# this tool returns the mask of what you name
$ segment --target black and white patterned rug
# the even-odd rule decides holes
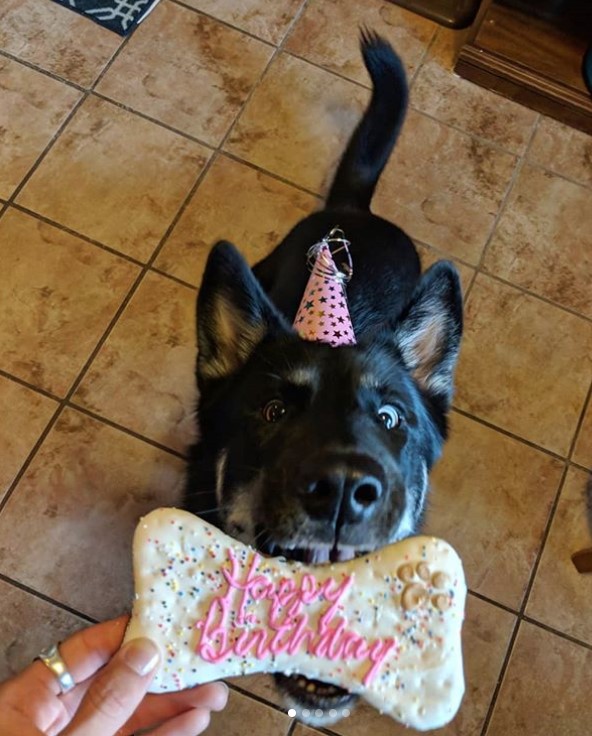
[[[151,11],[160,0],[53,0],[63,6],[81,14],[101,25],[123,36],[128,35]]]

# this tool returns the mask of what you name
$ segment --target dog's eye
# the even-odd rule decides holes
[[[392,405],[382,405],[378,412],[378,417],[388,431],[400,426],[402,418],[398,411]]]
[[[270,401],[263,407],[262,412],[264,418],[267,422],[274,423],[280,421],[286,413],[286,407],[283,401],[275,399]]]

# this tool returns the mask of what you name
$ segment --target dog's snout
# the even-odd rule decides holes
[[[383,484],[376,476],[349,469],[334,469],[305,484],[302,491],[302,500],[305,510],[312,518],[333,520],[341,513],[343,522],[356,523],[368,518],[373,514],[383,493]]]

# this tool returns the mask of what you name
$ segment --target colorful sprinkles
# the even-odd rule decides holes
[[[399,566],[388,570],[381,554],[368,555],[357,563],[355,583],[335,606],[333,616],[343,620],[349,631],[372,631],[374,637],[391,636],[395,642],[394,649],[384,661],[373,686],[377,692],[404,691],[414,687],[415,669],[406,663],[421,660],[425,652],[443,652],[446,640],[445,630],[453,618],[458,620],[458,631],[463,617],[464,581],[457,576],[446,578],[447,587],[437,587],[434,582],[439,574],[434,564],[436,554],[433,544],[422,543],[415,551],[398,558]],[[196,625],[201,612],[229,588],[225,572],[229,570],[228,548],[232,551],[240,570],[246,575],[253,560],[254,551],[233,541],[226,548],[207,523],[189,524],[172,518],[168,524],[175,532],[145,536],[148,549],[147,557],[153,564],[149,572],[150,584],[143,595],[143,617],[154,622],[166,642],[164,664],[156,679],[159,690],[178,690],[213,678],[208,675],[211,662],[196,662],[196,647],[202,632]],[[260,557],[252,574],[261,579],[260,587],[251,588],[243,597],[244,620],[238,621],[237,610],[229,610],[229,627],[213,640],[218,647],[225,639],[236,642],[243,631],[269,630],[270,600],[264,595],[268,585],[279,586],[284,578],[285,563]],[[345,677],[361,677],[367,665],[353,658],[332,661],[322,675],[339,683]],[[271,671],[283,663],[285,671],[292,660],[284,654],[271,654],[266,665],[251,656],[242,657],[239,662],[240,672]],[[325,594],[319,594],[316,609],[305,609],[315,622],[332,604]],[[422,595],[412,599],[406,593],[411,586],[421,586]],[[307,569],[300,564],[290,566],[295,580]],[[328,577],[337,576],[339,564],[325,565]],[[278,615],[289,621],[288,606],[279,603]],[[412,600],[407,609],[403,604],[403,600]],[[404,576],[400,571],[403,558]],[[339,619],[328,619],[331,625]]]

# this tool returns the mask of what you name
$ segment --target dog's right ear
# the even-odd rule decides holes
[[[197,301],[197,322],[198,344],[197,377],[200,384],[211,379],[223,378],[237,371],[247,360],[259,343],[269,334],[279,334],[290,329],[283,317],[269,300],[246,261],[231,243],[220,241],[213,248],[209,255]]]

